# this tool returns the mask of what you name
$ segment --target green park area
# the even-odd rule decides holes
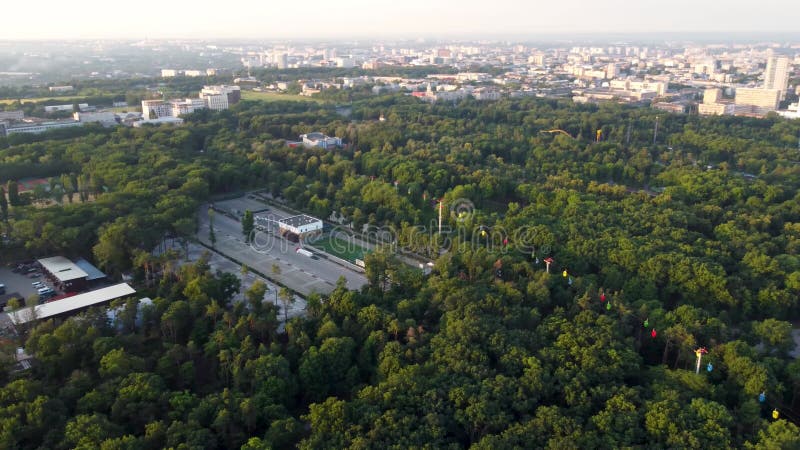
[[[327,234],[311,244],[313,246],[330,254],[348,261],[354,264],[356,259],[363,259],[368,250],[349,239],[346,240],[334,235]]]
[[[22,103],[36,103],[54,100],[63,101],[63,104],[72,103],[76,100],[84,100],[88,97],[84,95],[82,96],[63,96],[47,97],[25,98],[21,99]],[[10,104],[15,102],[19,99],[14,98],[10,99],[0,99],[0,104]]]
[[[273,92],[266,92],[243,90],[241,96],[243,100],[249,100],[269,102],[284,101],[313,102],[320,103],[324,103],[324,101],[310,97],[293,94],[285,94]]]

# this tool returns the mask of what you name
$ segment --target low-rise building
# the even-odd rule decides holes
[[[54,257],[39,259],[38,262],[42,267],[46,277],[50,279],[62,290],[66,292],[78,292],[85,289],[88,281],[88,273],[68,259],[62,256],[56,256]]]
[[[0,111],[0,120],[15,120],[20,121],[24,119],[24,110],[13,110],[11,111]]]
[[[9,318],[14,325],[21,325],[29,322],[51,318],[65,316],[79,312],[91,307],[107,303],[115,299],[130,296],[137,292],[125,282],[115,285],[39,305],[19,309],[8,314]]]
[[[0,134],[7,136],[13,134],[23,133],[36,134],[45,132],[54,129],[82,126],[81,122],[69,119],[70,120],[26,122],[14,124],[5,124],[4,126],[0,126]]]
[[[63,111],[74,111],[74,104],[63,104],[61,105],[53,105],[45,106],[44,109],[46,113],[49,113]],[[85,103],[78,104],[78,110],[83,111],[89,108],[89,104]]]
[[[182,100],[169,100],[172,109],[171,114],[172,117],[178,117],[186,114],[190,114],[198,110],[206,108],[206,102],[200,98],[189,98]]]
[[[799,102],[790,104],[786,110],[777,111],[780,116],[791,119],[800,119],[800,100]]]
[[[656,102],[652,103],[651,107],[659,110],[679,114],[686,113],[687,109],[687,105],[685,103],[673,102]]]
[[[204,86],[200,92],[199,97],[204,100],[208,108],[214,110],[222,110],[227,109],[231,106],[239,102],[241,98],[241,90],[239,86],[219,85],[215,85],[213,86]]]
[[[735,105],[729,101],[722,101],[722,90],[714,87],[705,89],[703,98],[703,102],[698,105],[698,114],[703,115],[733,115],[735,110]]]
[[[175,125],[180,125],[184,123],[183,119],[178,117],[165,116],[157,118],[141,120],[132,122],[132,126],[135,128],[139,128],[146,125],[160,125],[164,124]]]
[[[731,103],[702,103],[698,105],[698,113],[701,115],[733,115],[735,109],[735,105]]]
[[[636,91],[599,88],[594,89],[576,89],[571,92],[575,95],[572,97],[574,103],[591,103],[603,101],[614,101],[630,103],[641,102],[654,99],[657,95],[656,91],[640,90]]]
[[[629,91],[653,91],[659,96],[664,96],[668,89],[668,83],[661,81],[640,80],[622,79],[616,79],[609,82],[610,89]]]
[[[112,112],[74,112],[73,115],[74,120],[84,123],[96,122],[106,126],[117,125],[116,115]]]
[[[342,146],[341,138],[337,137],[331,137],[319,132],[312,132],[300,136],[303,144],[306,148],[321,148],[325,149]]]
[[[185,114],[193,113],[197,110],[207,108],[206,103],[204,99],[200,98],[186,98],[188,99],[158,100],[142,100],[142,107],[143,117],[147,120],[155,119],[165,117],[178,117]]]
[[[501,94],[498,90],[483,88],[478,88],[473,91],[472,95],[476,100],[489,101],[499,100],[501,98]]]
[[[303,237],[313,233],[317,233],[321,232],[323,228],[323,224],[322,220],[314,217],[303,214],[294,216],[279,220],[278,223],[279,229],[282,235],[290,233],[299,237]]]
[[[50,92],[69,92],[75,89],[73,88],[75,87],[68,85],[64,85],[62,86],[52,86],[48,88]]]

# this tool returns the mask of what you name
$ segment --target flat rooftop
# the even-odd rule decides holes
[[[313,140],[317,140],[326,139],[329,137],[320,132],[312,132],[304,135],[307,139]]]
[[[38,261],[49,273],[56,277],[59,281],[63,282],[88,277],[88,273],[86,272],[77,265],[68,259],[62,256],[56,256],[54,257],[39,259]]]
[[[94,281],[94,280],[106,278],[107,275],[101,271],[99,269],[83,258],[78,258],[80,259],[75,260],[75,264],[81,269],[85,271],[88,275],[87,277],[87,281]]]
[[[131,286],[125,283],[115,285],[89,292],[35,306],[35,311],[30,307],[23,308],[15,312],[8,313],[11,322],[15,324],[23,324],[35,320],[48,318],[69,312],[82,309],[119,298],[131,295],[136,292]]]
[[[322,220],[306,215],[302,214],[279,220],[279,223],[282,224],[297,228],[301,226],[319,222]]]

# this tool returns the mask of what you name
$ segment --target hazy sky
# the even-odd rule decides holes
[[[0,39],[143,38],[181,37],[192,38],[224,38],[247,37],[276,38],[420,37],[435,36],[449,37],[518,36],[558,33],[635,32],[796,32],[800,27],[800,0],[658,0],[551,0],[397,0],[236,0],[224,2],[173,0],[135,0],[127,2],[103,0],[42,0],[36,1],[8,0],[1,9]]]

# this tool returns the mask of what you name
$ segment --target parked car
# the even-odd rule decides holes
[[[37,291],[40,296],[42,295],[46,295],[54,292],[51,288],[47,287],[42,287],[44,288],[38,288]]]
[[[6,289],[4,284],[0,284],[0,295],[5,294]]]
[[[41,281],[36,281],[32,283],[31,283],[34,288],[42,288],[47,286]]]
[[[31,273],[27,275],[28,277],[34,279],[32,278],[37,278],[41,277],[42,274],[37,272],[35,273]]]

